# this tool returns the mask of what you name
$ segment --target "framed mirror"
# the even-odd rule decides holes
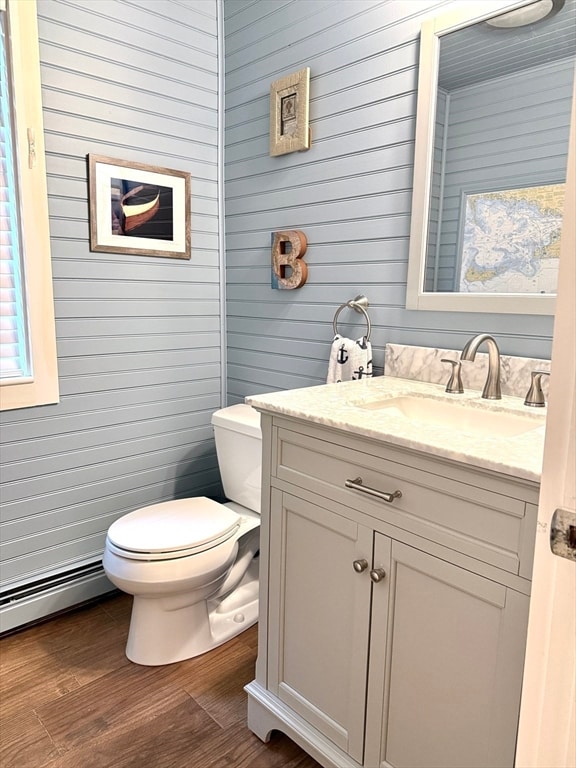
[[[540,314],[554,314],[568,146],[576,53],[576,0],[522,0],[509,4],[496,16],[484,0],[466,2],[462,8],[422,23],[416,129],[415,162],[406,308],[427,310]]]

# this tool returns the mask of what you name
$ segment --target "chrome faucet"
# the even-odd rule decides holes
[[[494,338],[488,334],[478,334],[468,341],[462,351],[460,356],[461,360],[474,361],[479,346],[485,341],[488,349],[488,374],[482,394],[482,398],[487,399],[501,399],[500,374],[500,355],[498,346]]]

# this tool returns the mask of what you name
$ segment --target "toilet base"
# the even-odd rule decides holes
[[[195,604],[175,609],[167,609],[162,597],[152,598],[135,596],[134,599],[125,656],[134,663],[147,666],[159,666],[189,659],[207,652],[226,642],[256,623],[258,619],[258,562],[256,558],[250,565],[241,581],[231,594],[219,599],[202,600]]]

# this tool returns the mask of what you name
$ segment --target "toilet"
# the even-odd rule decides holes
[[[138,664],[154,666],[168,664],[197,656],[220,645],[254,624],[258,618],[258,568],[261,471],[261,433],[258,412],[246,404],[237,404],[217,411],[212,415],[218,461],[227,502],[223,503],[204,497],[177,499],[140,508],[117,519],[108,529],[103,560],[104,571],[114,586],[134,597],[126,650],[127,658]]]

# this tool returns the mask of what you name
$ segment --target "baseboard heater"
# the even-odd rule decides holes
[[[0,591],[0,635],[11,631],[101,595],[114,591],[115,587],[109,581],[104,572],[101,560],[84,564],[63,572],[25,583],[12,588]]]

